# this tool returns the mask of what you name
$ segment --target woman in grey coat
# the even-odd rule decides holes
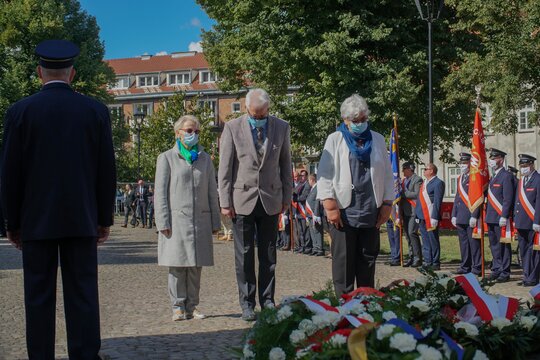
[[[173,321],[195,318],[205,318],[196,308],[199,302],[200,281],[202,266],[213,266],[213,250],[212,235],[220,229],[220,221],[217,188],[214,168],[210,156],[197,144],[200,124],[196,117],[189,115],[181,117],[174,125],[176,143],[174,147],[158,156],[156,169],[154,201],[156,226],[159,231],[158,240],[158,265],[169,267],[168,284],[173,311]]]

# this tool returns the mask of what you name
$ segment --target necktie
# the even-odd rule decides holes
[[[523,182],[523,188],[525,188],[528,181],[528,178],[530,177],[526,176],[525,175]]]
[[[257,152],[259,160],[261,160],[264,152],[264,148],[263,147],[264,143],[264,139],[263,128],[262,127],[258,127],[256,128],[257,132]]]

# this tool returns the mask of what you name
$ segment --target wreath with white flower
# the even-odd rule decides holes
[[[531,291],[533,297],[537,294],[537,302],[519,302],[515,299],[485,293],[486,283],[480,284],[472,274],[455,277],[445,274],[424,271],[413,283],[402,279],[378,290],[371,288],[360,288],[338,299],[329,283],[326,289],[307,296],[295,296],[284,298],[279,306],[262,310],[255,325],[247,332],[243,348],[233,350],[239,358],[280,360],[291,359],[350,359],[355,360],[376,359],[475,359],[526,359],[527,355],[540,351],[540,286]]]

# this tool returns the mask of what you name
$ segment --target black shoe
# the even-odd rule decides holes
[[[256,315],[253,309],[251,309],[247,308],[249,309],[244,309],[242,312],[242,317],[241,315],[242,320],[250,322],[256,320]]]
[[[504,283],[509,281],[510,279],[510,277],[508,276],[506,277],[501,277],[497,278],[496,282],[499,283]]]
[[[413,262],[411,266],[411,267],[415,268],[422,267],[422,263],[419,261],[415,262]]]
[[[455,275],[463,275],[469,273],[469,272],[462,269],[460,269],[450,272]]]
[[[318,257],[325,256],[325,253],[323,252],[316,252],[311,255],[313,255]]]
[[[473,271],[472,273],[476,276],[481,276],[481,271],[479,272]]]
[[[538,283],[534,282],[524,281],[522,282],[522,286],[527,287],[532,287],[536,285]]]
[[[400,266],[400,262],[390,262],[389,265],[393,267],[394,266]]]
[[[120,226],[126,228],[127,228],[127,224],[123,224],[123,225]]]
[[[407,262],[403,264],[403,267],[411,267],[413,263],[413,260],[411,260],[407,261]]]
[[[440,265],[432,265],[431,268],[431,270],[435,271],[439,271],[440,269]]]
[[[305,250],[304,249],[303,254],[310,255],[311,255],[312,251],[310,248],[309,250]]]
[[[489,274],[491,275],[486,278],[491,281],[495,281],[499,278],[499,274],[497,274],[491,273],[493,274]]]

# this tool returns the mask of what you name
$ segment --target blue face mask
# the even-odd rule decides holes
[[[268,117],[267,117],[260,119],[256,119],[251,116],[249,116],[248,119],[249,122],[252,126],[257,128],[262,127],[267,123]]]
[[[198,143],[198,134],[195,134],[195,132],[190,133],[192,134],[185,133],[184,138],[184,144],[189,148],[190,148]]]
[[[360,134],[364,132],[367,129],[368,125],[368,121],[364,121],[366,122],[359,123],[355,123],[351,122],[349,126],[350,131],[355,134]]]

